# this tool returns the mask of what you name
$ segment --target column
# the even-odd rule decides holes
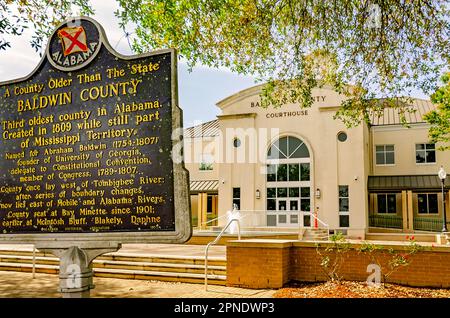
[[[202,218],[203,228],[205,228],[209,225],[207,223],[206,225],[207,219],[207,193],[202,193],[203,197],[202,198]]]
[[[203,225],[201,224],[202,222],[202,209],[203,202],[202,197],[203,199],[203,195],[202,193],[198,193],[197,196],[197,228],[201,229]]]
[[[402,228],[404,232],[407,232],[408,230],[408,207],[407,192],[408,191],[404,190],[401,192],[402,208]]]
[[[218,216],[218,211],[217,206],[218,208],[218,201],[217,203],[218,197],[217,195],[212,195],[212,212],[213,218],[217,218]],[[217,221],[215,221],[213,225],[217,226]]]
[[[198,229],[202,229],[206,228],[207,224],[206,225],[207,219],[207,193],[199,193],[198,196],[197,214],[198,224]]]
[[[413,194],[411,190],[408,190],[407,193],[407,197],[408,215],[408,230],[413,232],[414,228],[413,222],[414,218],[413,201]]]

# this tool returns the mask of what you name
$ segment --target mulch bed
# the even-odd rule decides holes
[[[427,288],[409,287],[392,284],[386,284],[379,287],[369,287],[365,282],[345,281],[339,282],[329,282],[320,283],[299,283],[291,284],[289,287],[278,290],[273,297],[278,298],[450,298],[450,289],[435,289]]]

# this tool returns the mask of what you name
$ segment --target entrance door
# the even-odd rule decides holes
[[[277,199],[277,214],[276,212],[277,218],[277,224],[281,225],[282,226],[286,226],[290,223],[289,222],[287,215],[289,209],[288,204],[288,200],[284,198],[282,199]]]
[[[290,209],[289,216],[289,223],[292,225],[298,225],[299,221],[299,199],[289,199],[289,211]]]
[[[298,226],[299,220],[299,210],[300,200],[297,198],[276,198],[276,210],[269,213],[276,218],[276,225],[281,226],[287,226],[289,227],[294,226]]]

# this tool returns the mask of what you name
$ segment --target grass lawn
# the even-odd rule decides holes
[[[369,287],[366,282],[345,281],[339,282],[329,282],[320,283],[294,283],[285,288],[278,290],[273,297],[278,298],[450,298],[450,289],[437,289],[413,287],[409,287],[392,284],[386,284],[379,287]]]

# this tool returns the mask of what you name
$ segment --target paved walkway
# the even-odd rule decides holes
[[[219,286],[209,286],[209,291],[205,292],[203,284],[169,283],[170,282],[150,281],[115,279],[94,277],[95,289],[91,291],[91,297],[110,298],[108,297],[123,298],[243,298],[270,298],[277,291],[273,290],[257,290]],[[55,298],[61,296],[57,290],[59,282],[57,275],[41,274],[36,274],[36,278],[32,279],[32,273],[24,273],[0,271],[0,297],[22,298]]]

